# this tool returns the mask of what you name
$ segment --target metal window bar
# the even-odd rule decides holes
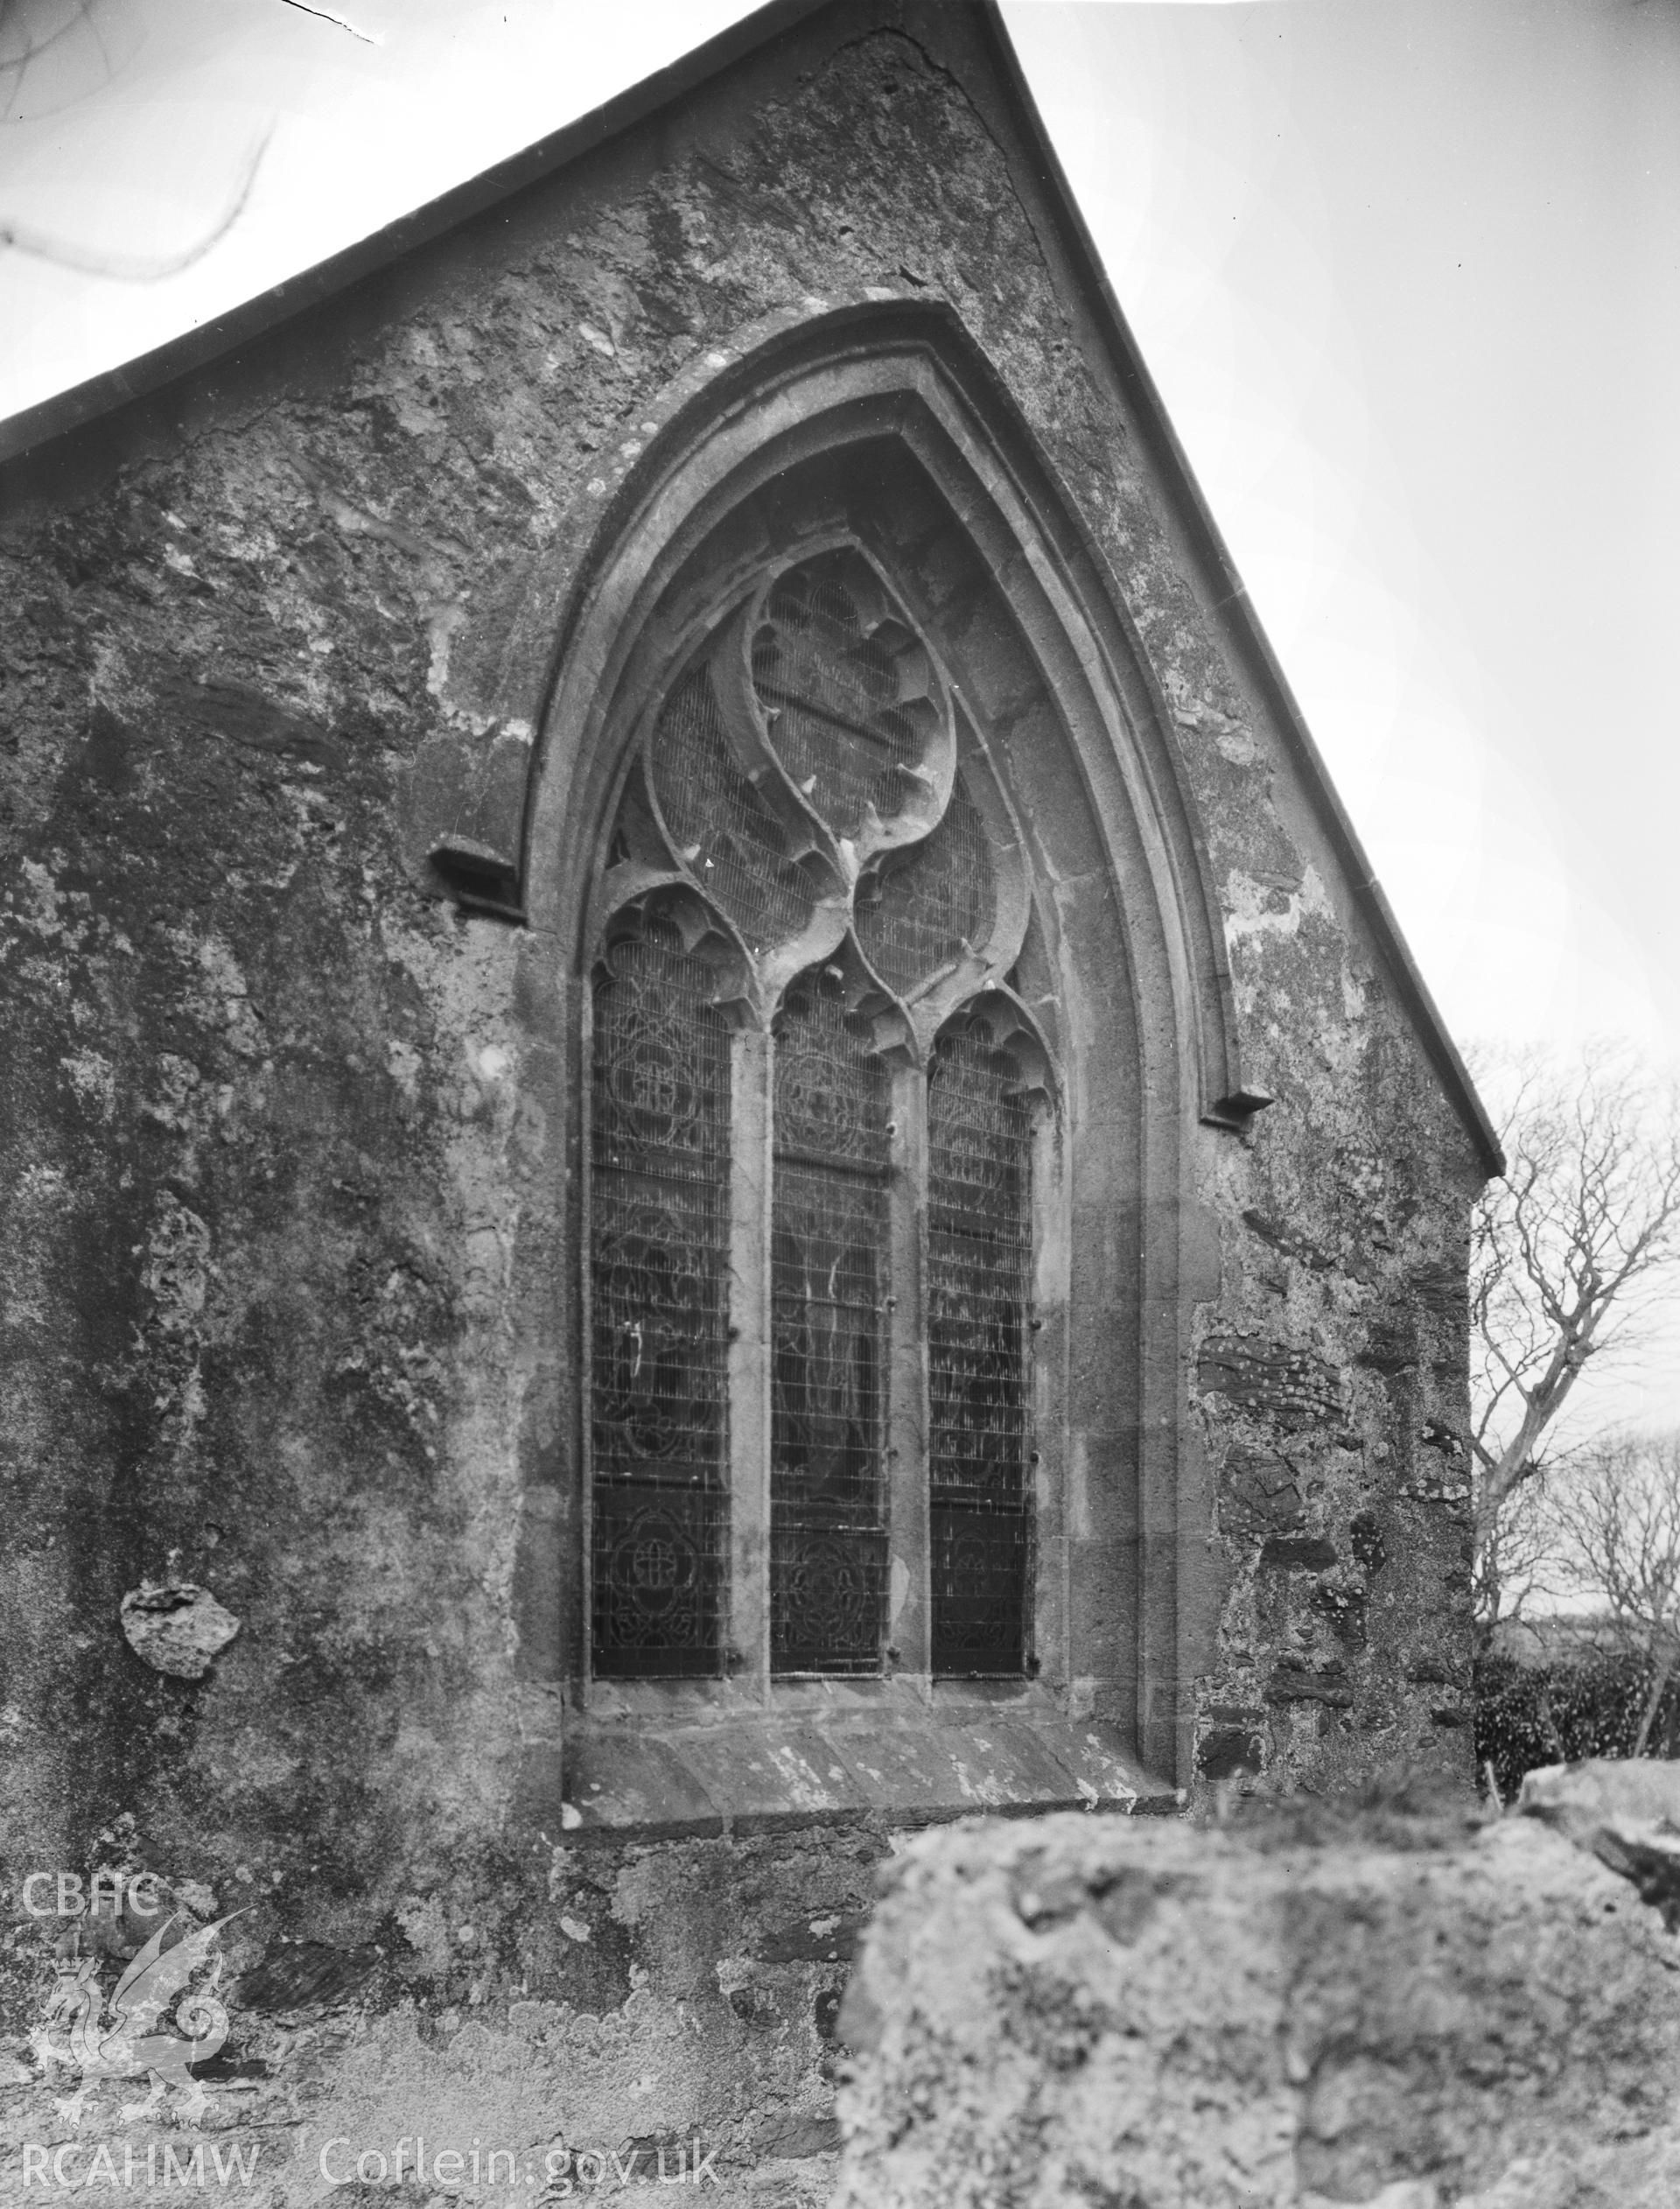
[[[754,688],[768,717],[776,755],[830,825],[841,836],[854,834],[871,805],[884,821],[901,812],[910,787],[902,771],[919,759],[923,741],[914,719],[900,707],[898,677],[889,651],[878,639],[864,635],[859,612],[846,588],[819,562],[788,571],[773,591],[751,650]]]
[[[847,1019],[837,968],[802,976],[791,988],[775,1033],[772,1289],[771,1663],[774,1673],[861,1673],[878,1671],[884,1635],[886,1555],[885,1457],[885,1309],[888,1228],[888,1076],[859,1023]]]
[[[946,1028],[937,1041],[928,1083],[928,1311],[930,1511],[933,1668],[941,1676],[1019,1676],[1025,1664],[1032,1524],[1029,1469],[1029,1328],[1032,1255],[1030,1113],[1018,1094],[1018,1070],[977,1019]]]
[[[592,1532],[592,1668],[603,1677],[713,1674],[721,1669],[723,1574],[727,1542],[726,1267],[731,1140],[728,1033],[709,1002],[715,979],[702,961],[683,953],[676,929],[653,918],[640,936],[610,947],[598,968],[594,999],[591,1171]]]

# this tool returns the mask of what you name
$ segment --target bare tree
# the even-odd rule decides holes
[[[1478,1545],[1474,1570],[1474,1592],[1478,1619],[1490,1633],[1494,1623],[1515,1624],[1534,1607],[1544,1612],[1563,1590],[1564,1576],[1558,1569],[1558,1532],[1550,1509],[1546,1479],[1537,1476],[1520,1481],[1509,1490]]]
[[[1645,1753],[1664,1694],[1680,1663],[1680,1432],[1649,1436],[1623,1433],[1606,1436],[1572,1454],[1550,1486],[1546,1510],[1556,1528],[1559,1561],[1575,1589],[1602,1600],[1611,1646],[1617,1654],[1637,1653],[1648,1671],[1649,1685],[1631,1754],[1636,1757]]]
[[[1680,1103],[1672,1086],[1657,1085],[1625,1053],[1599,1046],[1567,1070],[1543,1054],[1530,1054],[1503,1069],[1483,1061],[1483,1077],[1505,1077],[1508,1094],[1500,1133],[1508,1161],[1506,1176],[1486,1189],[1473,1222],[1471,1281],[1473,1431],[1479,1616],[1488,1630],[1502,1615],[1512,1572],[1530,1572],[1542,1521],[1525,1516],[1519,1492],[1544,1472],[1542,1448],[1590,1360],[1634,1348],[1657,1303],[1680,1283]]]

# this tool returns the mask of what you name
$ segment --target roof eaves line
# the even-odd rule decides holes
[[[311,309],[564,168],[834,4],[832,0],[769,0],[763,5],[676,60],[514,153],[321,262],[288,277],[213,320],[0,421],[0,466],[222,358],[284,321]]]
[[[1064,226],[1064,246],[1092,288],[1116,368],[1181,494],[1198,552],[1225,586],[1215,605],[1241,628],[1282,730],[1390,970],[1451,1099],[1478,1143],[1489,1177],[1503,1175],[1506,1163],[1498,1135],[1404,935],[1264,628],[1133,335],[1018,62],[997,0],[977,0],[978,11],[990,35],[999,74],[1016,108],[1015,120],[1043,172],[1044,183]]]

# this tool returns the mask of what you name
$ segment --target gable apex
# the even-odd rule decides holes
[[[1345,892],[1487,1174],[1503,1170],[1497,1137],[1400,929],[1250,600],[1127,324],[1019,67],[995,0],[957,7],[930,0],[774,0],[678,61],[386,228],[242,305],[227,317],[0,424],[0,465],[18,481],[51,476],[56,452],[131,407],[167,409],[172,389],[238,369],[280,327],[366,288],[430,248],[472,228],[511,220],[516,205],[597,153],[607,153],[640,130],[703,130],[708,104],[729,101],[734,82],[807,78],[825,59],[880,32],[909,39],[934,67],[954,74],[1006,161],[1019,200],[1094,368],[1110,379],[1204,624],[1218,635],[1282,749]],[[920,297],[928,279],[906,267],[885,272],[900,296]]]

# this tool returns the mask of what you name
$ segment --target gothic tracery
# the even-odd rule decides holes
[[[1031,1112],[1026,1092],[1045,1086],[1043,1046],[1007,981],[1026,925],[1023,864],[999,801],[984,815],[970,778],[988,771],[971,740],[964,762],[957,705],[927,648],[862,555],[846,547],[781,570],[724,619],[667,692],[630,774],[611,846],[606,925],[595,987],[592,1202],[594,1664],[606,1673],[709,1673],[723,1669],[731,1483],[729,1399],[732,1027],[770,1034],[769,1310],[769,1656],[773,1672],[874,1672],[881,1668],[894,1469],[887,1415],[893,1205],[909,1205],[928,1242],[920,1325],[928,1348],[928,1486],[934,1669],[1019,1673],[1027,1648]],[[893,1098],[920,1116],[925,1182],[895,1168]]]

